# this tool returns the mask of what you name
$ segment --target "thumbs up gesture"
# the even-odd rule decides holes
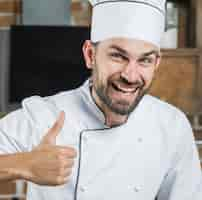
[[[43,138],[40,144],[32,151],[27,154],[27,159],[25,159],[26,164],[26,168],[24,170],[24,174],[25,172],[24,178],[30,181],[40,185],[46,185],[50,186],[61,185],[67,183],[71,174],[74,163],[74,159],[76,156],[76,151],[74,148],[70,147],[56,146],[56,139],[57,135],[59,135],[64,123],[65,116],[64,112],[61,112],[58,118],[52,127],[48,132]]]

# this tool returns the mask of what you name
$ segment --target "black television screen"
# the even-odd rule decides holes
[[[75,88],[82,84],[88,76],[90,72],[86,69],[82,53],[82,45],[85,40],[90,38],[89,27],[45,26],[14,26],[11,28],[10,39],[10,58],[9,81],[9,103],[21,102],[22,99],[29,96],[36,95],[45,96],[52,95],[58,92]]]

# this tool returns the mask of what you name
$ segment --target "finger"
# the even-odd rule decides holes
[[[70,158],[75,158],[77,156],[77,152],[75,148],[71,147],[65,147],[57,146],[59,152],[61,156],[67,157]]]
[[[69,178],[67,177],[71,176],[72,172],[72,168],[66,168],[64,171],[63,175],[65,178]]]
[[[54,124],[49,130],[47,134],[45,136],[42,143],[51,144],[56,144],[56,138],[57,136],[60,132],[63,127],[65,118],[65,114],[64,111],[61,111],[58,118]]]
[[[64,168],[66,169],[62,169],[58,174],[59,177],[63,178],[71,176],[72,172],[72,168]]]
[[[64,111],[61,111],[58,118],[50,130],[49,129],[50,134],[54,135],[55,134],[57,136],[59,132],[60,132],[63,127],[65,118],[65,114]]]
[[[74,164],[75,163],[73,159],[69,159],[65,164],[64,167],[67,168],[73,168]]]
[[[68,181],[69,183],[70,177],[68,176],[66,177],[60,177],[56,179],[56,183],[55,186],[59,185],[63,185],[67,183]]]
[[[65,157],[66,156],[60,156],[59,158],[60,166],[61,164],[62,168],[66,169],[64,168],[72,168],[74,165],[74,159]]]

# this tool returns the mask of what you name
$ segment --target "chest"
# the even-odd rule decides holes
[[[72,146],[76,149],[78,153],[72,174],[70,182],[63,187],[58,187],[49,189],[43,194],[47,196],[50,194],[50,199],[59,193],[61,197],[73,199],[74,193],[76,190],[77,198],[83,200],[102,200],[115,199],[120,200],[124,199],[131,200],[136,199],[153,200],[157,193],[161,183],[166,173],[167,165],[167,154],[161,130],[159,130],[158,126],[152,125],[142,126],[140,123],[133,126],[110,129],[81,129],[73,127],[69,125],[64,127],[62,134],[57,139],[57,145],[63,145]],[[37,188],[41,190],[38,186]]]
[[[103,130],[85,130],[81,132],[78,149],[79,151],[79,158],[77,167],[79,171],[77,193],[80,199],[123,199],[127,197],[127,200],[137,198],[147,200],[145,199],[151,200],[155,198],[161,183],[166,173],[167,164],[165,147],[160,131],[157,127],[153,127],[149,126],[142,128],[138,126],[133,126],[133,128],[129,127],[117,129]]]

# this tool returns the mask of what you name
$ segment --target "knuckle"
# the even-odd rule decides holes
[[[64,183],[64,178],[60,176],[59,175],[56,179],[56,183],[59,185],[65,184]]]
[[[64,178],[64,183],[70,182],[69,181],[70,179],[68,175],[67,177]]]
[[[58,168],[58,173],[60,176],[64,176],[66,169],[67,169],[64,163],[61,163]]]
[[[62,176],[58,176],[56,180],[56,184],[58,185],[62,185],[68,182],[69,180],[69,176],[64,177]]]
[[[60,165],[62,165],[64,161],[64,159],[61,155],[57,155],[58,163]]]
[[[65,175],[64,174],[64,168],[62,167],[60,167],[58,171],[58,175],[61,176]]]
[[[74,164],[74,160],[72,159],[66,158],[63,163],[62,166],[65,168],[73,168]]]
[[[63,155],[64,154],[64,150],[62,148],[58,148],[57,151],[58,155]]]
[[[73,157],[76,157],[77,156],[77,152],[74,148],[70,147],[68,150],[69,155]]]
[[[60,168],[61,168],[62,165],[63,167],[63,159],[59,156],[57,156],[56,163],[57,167]]]

